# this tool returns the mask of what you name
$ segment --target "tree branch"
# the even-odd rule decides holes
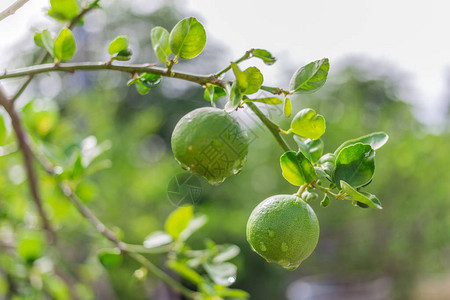
[[[53,243],[56,237],[47,215],[43,207],[39,191],[37,178],[33,166],[33,155],[28,142],[28,138],[22,126],[20,117],[14,107],[14,103],[9,98],[8,100],[0,86],[0,105],[4,107],[11,119],[13,129],[17,138],[19,148],[23,155],[24,163],[28,180],[28,182],[32,197],[36,205],[38,212],[41,217],[44,229],[46,230],[48,242]]]
[[[42,64],[10,71],[5,71],[3,75],[0,75],[0,79],[14,78],[28,76],[32,77],[37,74],[52,72],[73,72],[81,70],[83,71],[110,70],[124,72],[132,74],[139,73],[149,73],[166,77],[176,78],[197,83],[203,85],[207,83],[211,83],[222,87],[226,86],[227,82],[216,78],[212,75],[207,76],[191,74],[173,71],[168,73],[166,68],[154,67],[154,64],[144,64],[121,66],[123,65],[114,65],[102,62],[84,62],[80,63],[61,63],[57,65],[53,64]]]
[[[0,13],[0,21],[1,21],[9,16],[13,15],[13,14],[25,4],[30,0],[18,0]]]
[[[150,261],[143,256],[127,246],[127,244],[120,240],[118,236],[96,217],[94,213],[87,207],[83,203],[73,191],[70,186],[59,180],[59,187],[67,198],[72,202],[83,217],[85,217],[98,232],[110,241],[123,253],[128,255],[149,270],[151,273],[171,287],[179,292],[189,299],[194,299],[195,292],[187,288],[169,276]],[[41,153],[35,150],[33,154],[48,174],[52,176],[56,176],[53,164]]]

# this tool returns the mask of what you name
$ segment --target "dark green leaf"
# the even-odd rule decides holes
[[[50,0],[50,4],[51,6],[48,12],[48,15],[58,20],[63,21],[70,21],[77,16],[79,12],[79,8],[78,4],[76,0]]]
[[[388,141],[389,137],[386,133],[382,132],[375,132],[367,135],[356,138],[345,142],[338,147],[334,153],[335,153],[336,156],[342,149],[346,147],[357,143],[368,144],[375,150],[379,149],[381,147]]]
[[[163,63],[165,63],[169,61],[169,56],[170,56],[172,52],[170,48],[169,41],[169,32],[164,28],[159,26],[152,28],[151,35],[151,40],[154,51],[158,59]]]
[[[266,50],[262,49],[254,49],[253,52],[253,56],[258,58],[262,59],[265,64],[270,65],[271,65],[276,62],[276,58],[272,56],[272,54]]]
[[[286,117],[290,117],[292,110],[292,106],[290,98],[285,98],[284,106],[283,111],[284,109],[284,113]]]
[[[204,99],[210,102],[211,101],[215,101],[227,95],[225,89],[222,88],[211,84],[208,84],[207,87],[204,92]]]
[[[64,28],[55,40],[53,52],[54,52],[54,56],[57,60],[62,61],[70,60],[73,56],[75,54],[76,46],[75,40],[70,29],[66,28]]]
[[[294,117],[291,123],[291,131],[296,134],[305,137],[315,140],[319,139],[324,133],[326,129],[326,123],[325,119],[322,115],[318,114],[312,109],[306,108],[297,113]]]
[[[165,226],[165,231],[169,234],[176,240],[180,235],[187,227],[189,223],[193,217],[193,205],[186,205],[178,208],[169,215],[166,221]]]
[[[329,62],[327,58],[326,58],[312,62],[307,65],[302,67],[295,73],[291,79],[289,88],[291,92],[300,93],[309,93],[314,92],[321,88],[325,84],[327,77],[329,69]]]
[[[132,51],[129,49],[118,52],[116,55],[115,55],[111,58],[114,60],[122,61],[126,61],[130,60],[132,55]]]
[[[214,264],[205,263],[203,266],[205,270],[214,282],[220,285],[225,286],[229,286],[235,282],[236,278],[237,267],[231,263],[225,262],[226,263]]]
[[[206,43],[206,33],[204,28],[201,23],[199,23],[195,17],[189,17],[184,19],[177,23],[171,32],[169,36],[169,44],[172,51],[175,55],[182,58],[189,59],[193,58],[199,55],[202,51]]]
[[[316,174],[313,166],[311,162],[300,152],[296,154],[296,153],[292,151],[288,151],[281,156],[280,161],[282,172],[283,177],[289,182],[294,185],[299,186],[310,183],[316,179]]]
[[[330,200],[328,196],[328,195],[325,194],[323,198],[323,199],[320,204],[322,207],[326,207],[330,204]]]
[[[247,95],[255,93],[259,90],[263,82],[263,76],[257,67],[250,67],[242,72],[239,68],[236,63],[231,63],[232,70],[236,78],[237,86],[242,94],[246,94]]]
[[[170,244],[173,240],[172,236],[167,233],[160,231],[156,231],[147,236],[144,241],[143,244],[145,248],[155,248],[163,246]]]
[[[167,266],[171,269],[178,273],[179,275],[195,284],[201,284],[204,280],[202,276],[195,271],[191,269],[184,264],[181,263],[174,260],[168,260],[167,262]]]
[[[348,146],[341,150],[339,154],[336,158],[336,168],[334,174],[334,182],[340,189],[340,182],[344,181],[354,187],[359,187],[369,183],[373,176],[375,168],[375,164],[374,160],[375,156],[375,152],[370,145],[359,143]]]
[[[265,98],[260,98],[252,99],[246,98],[248,99],[244,100],[244,103],[253,102],[257,102],[264,103],[270,105],[275,105],[282,104],[283,102],[282,100],[276,97],[269,97]]]
[[[112,56],[115,54],[119,53],[119,52],[128,50],[128,43],[129,45],[128,37],[124,36],[118,36],[109,44],[108,49],[109,54]]]
[[[313,140],[309,139],[303,140],[298,137],[299,136],[294,136],[294,140],[295,140],[299,147],[299,149],[310,161],[314,163],[318,161],[321,157],[323,152],[324,145],[322,140],[321,139]]]
[[[375,208],[382,209],[381,203],[380,202],[377,198],[376,196],[366,192],[359,192],[354,188],[346,182],[341,180],[340,183],[343,192],[344,192],[350,196],[352,200],[362,203],[369,206],[370,207]]]
[[[113,249],[103,249],[98,252],[98,258],[100,262],[105,268],[109,269],[119,265],[122,261],[122,256],[119,249],[115,248]]]

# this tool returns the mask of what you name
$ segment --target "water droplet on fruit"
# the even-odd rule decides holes
[[[266,250],[267,252],[267,248],[264,243],[264,242],[260,242],[260,247],[261,251],[265,252]]]
[[[288,246],[286,242],[283,242],[281,245],[281,250],[284,252],[288,251]]]
[[[224,177],[222,178],[220,178],[208,179],[208,182],[210,185],[217,186],[224,182],[226,178]]]
[[[273,230],[269,229],[268,232],[269,237],[272,238],[275,236],[275,232]]]

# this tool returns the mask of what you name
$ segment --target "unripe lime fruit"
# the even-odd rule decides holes
[[[246,160],[249,141],[246,133],[241,127],[239,123],[223,110],[215,108],[208,107],[197,109],[189,113],[180,119],[173,132],[171,142],[173,152],[175,158],[180,164],[184,168],[207,179],[212,184],[220,184],[229,176],[236,174],[241,170]]]
[[[266,199],[257,206],[250,215],[247,225],[247,239],[253,250],[269,262],[273,262],[279,264],[289,270],[294,270],[312,253],[317,244],[319,236],[319,225],[317,217],[311,207],[301,199],[294,195],[276,195]]]

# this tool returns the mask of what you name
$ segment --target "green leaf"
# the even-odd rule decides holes
[[[44,47],[51,56],[54,57],[54,56],[53,50],[55,42],[52,37],[50,32],[46,29],[42,31],[41,37],[42,43]]]
[[[51,6],[48,12],[48,15],[57,20],[64,21],[70,21],[74,18],[79,14],[79,8],[78,4],[76,0],[50,0],[50,4]]]
[[[373,177],[375,166],[375,152],[370,145],[359,143],[345,147],[336,158],[336,163],[335,161],[336,168],[334,174],[334,182],[340,189],[340,182],[344,181],[354,187],[360,187],[370,182]]]
[[[193,217],[193,205],[186,205],[178,208],[169,215],[166,221],[165,226],[165,231],[169,234],[176,240],[180,235],[187,227],[189,223]]]
[[[71,177],[72,179],[76,179],[80,178],[83,174],[85,169],[82,163],[82,157],[80,153],[78,153],[74,162],[73,165]]]
[[[358,202],[360,202],[373,208],[382,209],[381,203],[380,202],[377,198],[376,196],[366,192],[359,192],[345,181],[341,180],[340,185],[342,189],[342,191],[349,195],[352,199]]]
[[[37,231],[25,231],[20,234],[18,238],[16,250],[19,255],[28,263],[32,263],[37,259],[44,255],[45,247],[44,237],[41,232]]]
[[[280,163],[282,170],[282,174],[285,179],[289,182],[294,185],[299,186],[310,183],[316,179],[316,174],[313,166],[311,162],[300,152],[296,153],[292,151],[288,151],[282,155],[280,159]]]
[[[53,50],[54,56],[58,61],[66,61],[71,59],[75,53],[76,47],[75,39],[74,38],[70,29],[66,28],[63,28],[55,41]]]
[[[285,100],[283,110],[286,117],[290,117],[292,110],[292,106],[290,98],[285,98]]]
[[[258,68],[254,67],[250,67],[242,72],[239,68],[236,63],[232,62],[231,65],[234,74],[236,78],[237,86],[242,94],[246,94],[247,95],[255,93],[259,90],[263,82],[263,76]]]
[[[322,115],[318,114],[312,109],[306,108],[297,113],[294,117],[291,123],[291,131],[296,134],[305,137],[315,140],[319,139],[324,133],[326,129],[326,123],[325,119]]]
[[[225,286],[229,286],[235,282],[236,278],[237,267],[233,263],[224,262],[226,263],[215,264],[205,263],[203,266],[205,270],[214,282],[220,285]]]
[[[267,65],[271,65],[275,63],[276,62],[276,58],[272,56],[272,54],[266,50],[262,49],[254,49],[253,52],[253,56],[259,58]]]
[[[179,236],[179,239],[184,241],[188,239],[191,235],[201,228],[207,223],[208,219],[206,215],[201,215],[189,221],[187,227],[183,230]]]
[[[110,269],[119,265],[122,261],[122,256],[119,249],[115,248],[113,249],[105,249],[99,250],[98,254],[98,258],[100,262],[105,268]]]
[[[366,144],[371,145],[372,149],[376,150],[380,148],[388,141],[389,137],[386,133],[382,132],[375,132],[367,135],[356,138],[345,142],[338,147],[334,153],[336,155],[344,148],[351,145],[358,143]]]
[[[225,245],[216,246],[219,250],[218,254],[213,258],[212,262],[216,264],[224,262],[234,258],[235,257],[240,253],[240,249],[238,246],[230,244]]]
[[[128,48],[129,41],[127,36],[122,36],[124,35],[116,37],[110,44],[109,43],[108,50],[109,54],[112,56],[122,51],[126,51]]]
[[[230,105],[230,109],[235,109],[239,105],[242,98],[242,95],[239,89],[236,81],[234,82],[233,82],[230,93],[230,99],[229,101]]]
[[[142,245],[146,248],[155,248],[163,246],[170,244],[173,240],[172,236],[165,232],[159,231],[157,231],[152,233],[146,237]]]
[[[326,58],[312,62],[301,68],[295,73],[291,79],[289,88],[292,93],[311,93],[316,91],[322,87],[325,83],[328,75],[329,67],[329,61],[328,58]]]
[[[193,58],[199,55],[202,51],[206,43],[206,33],[204,28],[201,23],[198,22],[196,18],[192,17],[188,17],[178,22],[172,30],[169,36],[169,44],[172,51],[175,55],[182,58],[189,59]]]
[[[159,26],[152,28],[151,35],[151,40],[154,51],[158,59],[164,64],[169,61],[169,56],[170,56],[172,52],[169,43],[169,32],[164,28]]]
[[[211,84],[207,84],[207,88],[205,88],[204,95],[204,99],[210,102],[211,101],[215,101],[227,95],[225,89],[222,88]]]
[[[294,140],[295,140],[299,147],[299,149],[308,159],[309,160],[314,163],[318,161],[321,157],[323,152],[324,145],[322,140],[321,139],[313,140],[309,139],[303,140],[298,137],[299,136],[294,136]]]
[[[227,288],[222,290],[217,294],[221,297],[226,297],[226,299],[233,300],[248,299],[250,298],[250,294],[242,290],[238,289],[231,289]]]
[[[168,260],[166,264],[171,269],[178,273],[179,275],[195,284],[201,284],[204,280],[202,276],[195,271],[191,269],[184,264],[181,263],[174,260]]]
[[[37,46],[41,48],[45,49],[42,39],[42,33],[40,32],[36,32],[34,35],[34,41]]]
[[[284,102],[280,99],[276,97],[268,97],[266,98],[262,98],[250,99],[248,98],[244,100],[244,103],[253,102],[257,102],[264,103],[270,105],[278,105],[283,103]]]

